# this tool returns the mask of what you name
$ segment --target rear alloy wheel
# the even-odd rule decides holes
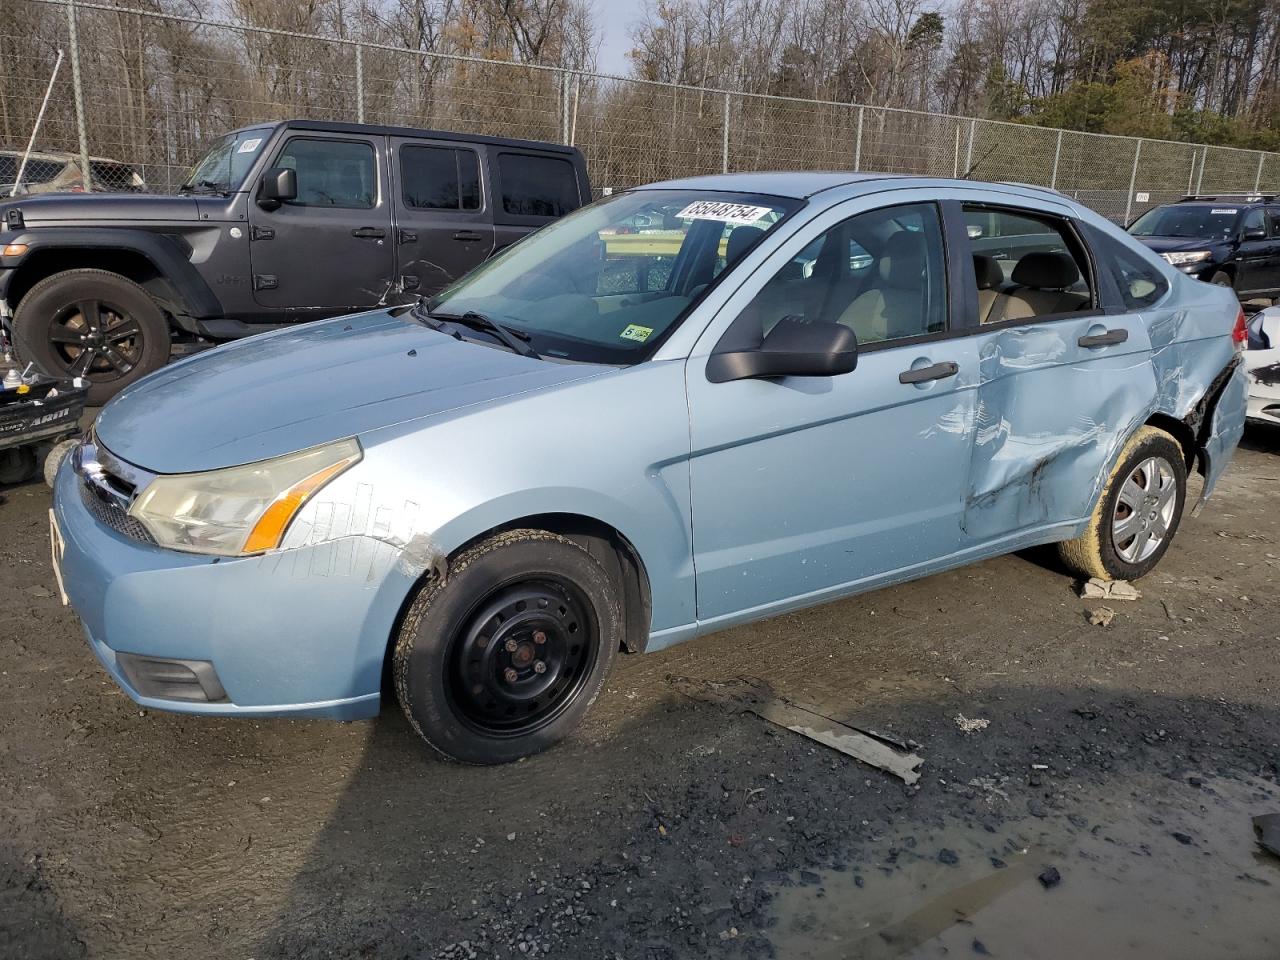
[[[599,562],[575,542],[545,531],[519,530],[498,535],[463,552],[451,565],[446,583],[426,585],[413,603],[401,629],[393,655],[393,669],[399,700],[412,726],[432,746],[452,759],[479,764],[502,763],[535,753],[558,741],[575,726],[598,694],[621,644],[620,591]]]
[[[103,270],[79,269],[52,275],[34,286],[21,300],[12,323],[19,355],[50,375],[62,378],[81,377],[89,381],[88,403],[99,405],[133,382],[166,363],[171,340],[165,315],[144,289],[126,278]]]
[[[1064,563],[1081,576],[1113,580],[1135,580],[1149,572],[1164,555],[1178,527],[1185,503],[1187,474],[1183,449],[1169,433],[1150,426],[1143,426],[1125,445],[1083,535],[1059,545]]]

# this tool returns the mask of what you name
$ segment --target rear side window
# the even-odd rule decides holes
[[[478,210],[481,206],[478,157],[472,150],[428,146],[404,146],[399,151],[403,201],[409,206],[420,209]]]
[[[1095,230],[1092,234],[1093,244],[1101,262],[1106,262],[1115,280],[1125,307],[1130,310],[1139,310],[1156,304],[1169,289],[1169,283],[1159,270],[1123,244]]]
[[[576,177],[573,165],[568,161],[552,157],[503,153],[498,155],[499,174],[502,186],[502,204],[505,212],[512,215],[546,217],[561,217],[580,206]]]
[[[373,208],[377,192],[377,177],[375,157],[371,144],[363,141],[307,139],[295,138],[288,142],[276,162],[276,166],[295,169],[297,175],[298,195],[293,204],[307,206],[358,208]]]

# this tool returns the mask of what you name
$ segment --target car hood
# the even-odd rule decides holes
[[[165,368],[129,387],[102,409],[94,429],[100,442],[117,456],[152,472],[173,473],[207,470],[261,460],[411,420],[440,416],[463,408],[606,373],[611,367],[536,360],[425,328],[408,317],[382,311],[292,327],[224,345]]]
[[[194,197],[119,193],[67,193],[63,194],[44,194],[16,197],[6,202],[0,212],[15,207],[21,210],[27,227],[54,223],[93,221],[197,221],[199,211]]]
[[[1225,242],[1221,240],[1208,240],[1201,238],[1169,237],[1152,236],[1135,236],[1134,238],[1157,253],[1180,251],[1209,250],[1216,250],[1224,246]]]

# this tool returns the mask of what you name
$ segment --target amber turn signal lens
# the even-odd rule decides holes
[[[359,460],[359,456],[352,456],[329,466],[301,480],[280,494],[265,511],[248,536],[242,551],[245,555],[276,548],[293,517],[310,496],[331,479]]]
[[[3,246],[3,256],[20,256],[25,253],[28,248],[27,244],[19,243],[11,243]]]

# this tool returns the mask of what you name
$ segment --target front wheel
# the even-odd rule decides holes
[[[97,269],[75,269],[51,275],[38,283],[21,299],[12,322],[18,354],[51,376],[62,378],[82,377],[89,382],[88,403],[99,406],[133,382],[167,363],[170,350],[169,328],[164,313],[143,288],[119,274]]]
[[[1209,281],[1214,285],[1232,287],[1233,283],[1232,277],[1224,271],[1216,271]]]
[[[544,531],[518,530],[497,535],[466,550],[454,561],[444,584],[428,583],[414,601],[400,631],[393,654],[393,671],[398,698],[411,725],[432,747],[452,759],[475,764],[503,763],[533,754],[557,742],[576,725],[598,695],[622,642],[619,586],[585,549],[564,537]]]
[[[1146,425],[1132,436],[1121,452],[1083,535],[1059,545],[1062,560],[1078,575],[1109,580],[1135,580],[1151,571],[1167,550],[1180,523],[1186,497],[1187,472],[1182,448],[1169,433]]]

